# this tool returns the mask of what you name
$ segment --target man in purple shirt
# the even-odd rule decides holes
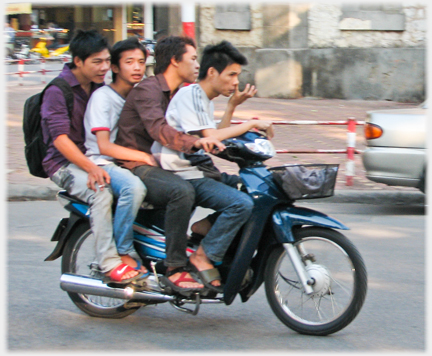
[[[72,195],[90,204],[90,218],[91,228],[96,240],[96,257],[101,271],[110,277],[113,281],[125,283],[142,278],[142,274],[131,267],[123,263],[117,251],[113,237],[112,210],[113,197],[109,186],[110,178],[107,172],[95,164],[85,156],[85,139],[83,119],[87,103],[92,93],[103,84],[105,75],[110,68],[110,53],[107,40],[95,31],[83,31],[79,30],[70,43],[70,51],[72,55],[72,63],[66,64],[59,76],[68,82],[72,89],[74,96],[73,110],[72,117],[69,117],[66,102],[61,90],[54,85],[49,87],[45,92],[41,108],[42,126],[44,140],[48,147],[46,156],[43,162],[44,169],[52,181]]]

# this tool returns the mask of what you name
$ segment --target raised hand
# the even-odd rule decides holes
[[[245,88],[241,93],[238,89],[238,85],[235,91],[229,100],[229,104],[234,105],[232,106],[237,106],[241,104],[248,99],[252,97],[256,94],[257,90],[253,85],[251,86],[250,84],[246,84]]]

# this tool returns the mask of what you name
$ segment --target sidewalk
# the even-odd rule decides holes
[[[352,101],[333,99],[306,98],[298,99],[276,99],[252,98],[238,107],[233,118],[239,120],[255,117],[271,120],[275,122],[283,120],[310,121],[338,121],[353,117],[360,121],[364,121],[368,110],[412,107],[417,105],[384,101]],[[22,129],[22,114],[24,102],[28,97],[42,90],[44,85],[30,82],[23,85],[9,84],[4,88],[7,107],[7,141],[6,152],[8,200],[32,200],[36,199],[53,200],[59,188],[48,179],[43,179],[32,176],[28,171],[24,156],[24,143]],[[423,194],[416,189],[404,187],[391,187],[370,181],[366,179],[360,155],[355,155],[355,170],[354,185],[345,186],[345,154],[279,154],[266,162],[270,167],[291,163],[340,163],[335,196],[330,198],[326,198],[324,202],[339,202],[405,204],[423,204],[425,199]],[[347,127],[343,126],[301,125],[297,126],[275,125],[275,135],[273,142],[276,149],[288,149],[292,150],[303,149],[346,149],[347,135]],[[237,173],[237,165],[215,157],[215,164],[223,171]],[[222,117],[228,98],[216,98],[215,102],[215,118]],[[356,149],[363,150],[365,146],[362,132],[364,127],[357,125]]]

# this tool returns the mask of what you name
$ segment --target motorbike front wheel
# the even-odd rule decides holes
[[[294,233],[297,242],[294,245],[300,256],[307,272],[314,282],[312,286],[313,290],[312,294],[306,294],[288,255],[283,246],[276,248],[269,256],[265,274],[265,288],[268,301],[275,315],[288,327],[302,334],[313,335],[326,335],[337,332],[352,322],[359,312],[365,300],[367,289],[367,272],[362,258],[355,246],[343,235],[336,231],[324,228],[314,227],[297,229]]]
[[[71,273],[81,275],[89,276],[93,278],[104,278],[96,263],[95,248],[95,239],[88,223],[82,223],[74,230],[65,247],[63,254],[61,268],[62,266],[62,273]],[[70,292],[66,292],[77,307],[87,314],[94,317],[109,318],[123,318],[135,312],[141,306],[127,306],[127,300]]]

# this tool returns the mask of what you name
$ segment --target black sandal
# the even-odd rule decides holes
[[[188,268],[184,266],[185,267],[178,267],[166,273],[166,275],[160,278],[164,284],[172,289],[172,291],[179,293],[186,296],[190,296],[194,292],[198,292],[203,290],[203,288],[188,288],[180,287],[179,284],[183,282],[189,282],[200,283],[194,279],[190,277],[184,277],[190,272]],[[167,278],[177,273],[181,273],[180,277],[174,282],[173,282]]]

